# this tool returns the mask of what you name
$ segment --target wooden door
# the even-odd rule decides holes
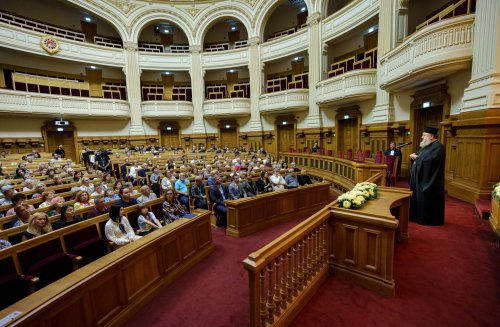
[[[66,158],[76,161],[76,153],[74,145],[74,131],[65,131],[61,132],[55,131],[47,131],[47,141],[48,151],[52,153],[56,150],[59,145],[63,145],[65,152]]]
[[[296,149],[295,148],[295,140],[294,125],[292,124],[289,124],[285,125],[278,125],[278,152],[288,152],[290,148]]]
[[[220,146],[222,147],[229,146],[230,148],[237,147],[238,145],[237,131],[235,127],[229,128],[225,128],[225,127],[220,129]]]
[[[177,130],[162,130],[161,133],[161,145],[167,147],[174,146],[176,149],[180,142],[179,135],[179,131]]]
[[[418,150],[422,135],[424,127],[429,126],[439,128],[443,115],[443,106],[437,106],[429,108],[415,109],[414,112],[413,123],[414,121],[413,130],[413,135],[412,139],[414,151]]]
[[[351,119],[347,119],[339,120],[339,150],[344,151],[344,152],[350,149],[352,149],[354,153],[357,153],[358,147],[358,140],[357,119],[352,117]]]

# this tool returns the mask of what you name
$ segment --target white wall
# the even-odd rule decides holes
[[[462,102],[464,94],[464,90],[469,86],[469,82],[471,78],[471,70],[465,70],[456,73],[447,77],[448,93],[451,98],[451,103],[450,114],[453,115],[459,114],[462,108],[463,103]]]

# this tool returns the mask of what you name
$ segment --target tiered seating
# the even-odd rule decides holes
[[[307,89],[308,87],[308,73],[306,72],[307,73],[298,74],[293,76],[293,81],[289,82],[288,85],[288,89]]]
[[[224,51],[229,49],[229,43],[220,43],[216,44],[205,44],[204,47],[204,51],[209,52]]]
[[[280,76],[272,78],[269,78],[266,83],[266,93],[269,93],[282,91],[287,89],[288,83],[292,82],[292,75],[287,75],[283,76]]]
[[[126,86],[124,83],[114,82],[105,82],[102,86],[104,99],[105,98],[110,99],[116,99],[125,100],[127,99],[126,90]]]
[[[181,101],[192,101],[192,91],[191,86],[183,85],[174,85],[174,87],[172,91],[172,100]]]
[[[169,48],[171,53],[189,53],[190,49],[189,50],[189,45],[171,45]]]
[[[476,0],[460,0],[450,5],[447,5],[444,9],[439,11],[437,14],[431,15],[427,20],[420,24],[416,27],[416,31],[417,31],[428,25],[447,19],[463,15],[469,14],[475,12]]]
[[[27,296],[34,291],[34,285],[40,279],[29,275],[20,275],[17,271],[13,256],[0,259],[0,289],[2,289],[2,295],[0,298],[0,310],[1,310]]]
[[[142,100],[145,101],[159,100],[163,100],[163,86],[161,85],[143,85],[141,86],[142,92]]]
[[[278,38],[295,33],[296,31],[296,27],[292,27],[285,30],[279,31],[274,33],[269,36],[268,41],[271,40]]]
[[[357,54],[345,59],[332,63],[330,71],[328,73],[329,78],[337,76],[353,70],[377,68],[377,48],[374,48],[367,51]]]
[[[247,47],[248,45],[248,40],[243,40],[239,41],[236,41],[234,45],[234,47],[235,49]]]
[[[234,86],[233,91],[230,92],[230,98],[250,98],[250,84],[249,82],[245,82],[243,83],[239,83],[235,85]]]
[[[12,72],[12,78],[14,90],[57,95],[89,97],[90,93],[88,83],[81,80],[57,77],[39,75],[16,72]]]
[[[163,45],[159,44],[143,43],[138,43],[138,50],[144,52],[151,52],[160,53],[164,52],[164,48]]]
[[[117,39],[113,39],[100,36],[94,36],[94,43],[98,45],[107,46],[105,47],[121,48],[119,49],[123,48],[122,41]]]
[[[15,26],[34,31],[59,37],[76,41],[85,42],[85,34],[67,29],[62,28],[49,25],[29,19],[9,14],[4,12],[0,12],[0,22],[6,23]]]
[[[221,99],[226,98],[227,94],[227,85],[222,83],[219,84],[205,85],[205,90],[206,98],[209,99]]]

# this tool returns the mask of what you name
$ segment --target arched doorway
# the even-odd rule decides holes
[[[168,122],[161,122],[159,127],[160,133],[160,145],[168,148],[172,146],[176,148],[181,144],[179,134],[179,130],[180,130],[179,126],[177,122],[170,122],[166,121]]]
[[[63,125],[62,120],[58,120],[54,121],[52,120],[46,122],[42,129],[42,134],[44,138],[45,142],[45,152],[53,153],[57,149],[59,145],[62,145],[65,151],[65,157],[74,161],[75,162],[79,162],[79,157],[76,153],[76,146],[75,142],[76,138],[76,129],[72,122],[68,122],[67,121],[68,125]]]

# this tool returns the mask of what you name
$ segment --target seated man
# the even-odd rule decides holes
[[[90,219],[100,215],[102,215],[109,212],[110,208],[109,207],[105,205],[105,200],[104,196],[99,195],[94,198],[94,208],[87,213],[87,219]]]
[[[300,186],[311,184],[313,184],[312,180],[310,178],[306,173],[306,170],[302,170],[297,178]]]
[[[125,187],[121,188],[119,194],[120,195],[120,199],[117,203],[117,205],[124,208],[137,204],[137,200],[135,198],[131,197],[131,192],[129,188]]]
[[[175,182],[174,186],[175,190],[178,195],[178,199],[181,204],[185,206],[188,210],[189,212],[189,180],[186,180],[186,178],[185,173],[180,173],[179,175],[179,179]]]
[[[206,184],[203,181],[203,177],[199,175],[195,177],[195,183],[192,185],[191,190],[191,195],[194,200],[194,204],[195,208],[206,209],[208,209],[207,200],[206,202],[205,188]]]
[[[283,190],[285,189],[286,183],[283,177],[280,175],[279,170],[280,169],[276,169],[275,168],[274,173],[270,178],[270,181],[274,191]]]
[[[155,193],[150,191],[152,190],[146,185],[144,185],[140,188],[141,196],[137,198],[137,202],[139,203],[143,203],[157,199],[157,197]]]
[[[217,218],[217,227],[223,226],[227,226],[226,213],[226,207],[224,201],[229,198],[229,194],[227,186],[221,183],[221,179],[219,175],[214,175],[214,184],[210,186],[209,194],[210,200],[215,206],[215,210]]]
[[[288,173],[285,178],[285,182],[288,186],[288,188],[297,188],[299,185],[298,179],[296,174],[294,173],[294,169],[292,168],[291,167],[288,171]]]
[[[240,176],[240,181],[241,197],[252,197],[256,195],[256,191],[253,185],[252,181],[249,181],[247,172],[243,171]]]
[[[236,200],[240,198],[241,191],[240,190],[239,176],[236,173],[233,177],[232,175],[232,181],[229,186],[228,190],[229,194],[229,199],[232,200]]]

